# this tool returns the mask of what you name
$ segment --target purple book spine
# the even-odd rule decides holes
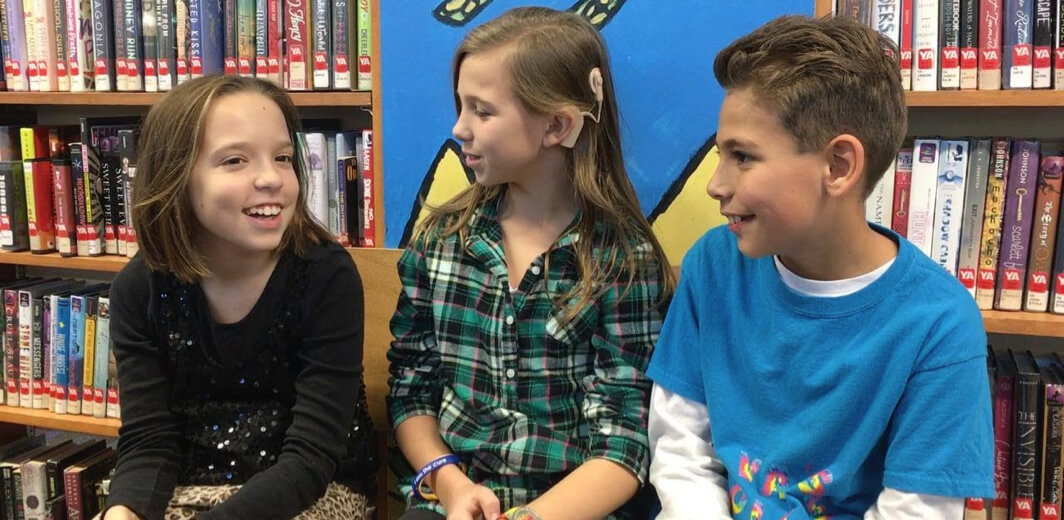
[[[1005,17],[1003,47],[1003,53],[1004,61],[1002,71],[1004,88],[1013,89],[1028,89],[1032,87],[1033,66],[1032,29],[1032,20],[1034,15],[1033,0],[1005,0]]]
[[[20,22],[24,19],[22,2],[17,0],[8,0],[5,5],[6,16],[9,21],[8,26],[8,37],[10,44],[10,56],[5,54],[5,60],[10,58],[10,66],[6,80],[8,90],[14,90],[27,91],[29,86],[26,73],[27,67],[27,56],[25,30],[25,24]],[[17,23],[10,23],[13,19]]]
[[[1002,240],[999,257],[997,298],[995,308],[1002,310],[1020,310],[1022,306],[1024,283],[1033,218],[1033,210],[1037,187],[1037,179],[1040,168],[1039,155],[1040,145],[1038,141],[1018,140],[1013,143],[1013,147],[1005,199],[1005,213],[1002,228]]]

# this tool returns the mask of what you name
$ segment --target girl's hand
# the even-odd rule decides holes
[[[447,514],[447,520],[496,520],[500,514],[500,504],[498,499],[490,489],[486,487],[473,482],[454,466],[446,466],[439,471],[436,480],[437,489],[436,493]]]
[[[108,509],[102,520],[140,520],[139,516],[131,510],[125,506],[117,505]]]

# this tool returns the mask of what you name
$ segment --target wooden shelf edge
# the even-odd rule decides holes
[[[34,254],[27,252],[13,252],[1,251],[0,256],[0,264],[6,264],[41,267],[117,273],[128,263],[129,258],[111,255],[92,257],[63,257],[56,253],[42,254]],[[391,262],[393,266],[400,250],[387,248],[346,248],[356,262]]]
[[[108,419],[77,415],[68,415],[58,414],[48,411],[6,406],[0,406],[0,423],[19,424],[57,430],[109,437],[117,437],[121,421],[113,418]]]
[[[906,100],[909,108],[996,108],[1019,107],[1037,108],[1042,107],[1064,107],[1064,91],[1042,90],[965,90],[963,91],[905,92]]]
[[[24,92],[0,91],[0,105],[59,105],[132,106],[148,107],[157,103],[166,93],[126,92]],[[296,106],[304,107],[341,107],[345,106],[372,107],[372,93],[367,91],[318,91],[316,92],[288,92]]]
[[[1045,313],[1019,312],[984,310],[982,314],[985,328],[988,333],[1009,334],[1031,336],[1040,336],[1064,338],[1064,315]]]

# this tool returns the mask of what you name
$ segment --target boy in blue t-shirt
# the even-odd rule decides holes
[[[654,382],[649,429],[652,451],[650,478],[662,500],[660,519],[961,519],[965,497],[993,496],[991,409],[985,359],[986,338],[977,306],[958,281],[896,233],[865,221],[864,200],[892,161],[906,130],[906,108],[893,46],[885,38],[851,20],[790,16],[773,20],[718,53],[713,71],[726,92],[716,137],[721,161],[707,188],[729,223],[706,233],[685,256],[681,277],[648,371]]]

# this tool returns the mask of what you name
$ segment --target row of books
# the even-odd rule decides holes
[[[361,131],[311,130],[299,135],[304,156],[304,163],[307,167],[308,187],[307,202],[312,216],[329,229],[343,246],[375,247],[376,228],[373,162],[372,130],[366,129]]]
[[[3,283],[0,287],[3,297],[2,329],[3,385],[4,402],[8,406],[51,411],[60,414],[120,418],[119,399],[110,332],[109,284],[53,278],[25,278]]]
[[[988,364],[993,412],[995,495],[992,500],[970,499],[966,502],[965,520],[1055,520],[1061,517],[1064,494],[1064,473],[1062,469],[1062,453],[1064,445],[1064,364],[1059,354],[1035,357],[1030,351],[1019,353],[1008,349],[989,352]]]
[[[95,256],[107,253],[133,256],[136,252],[136,237],[129,219],[131,184],[135,175],[135,149],[139,117],[81,118],[79,126],[45,126],[41,125],[0,127],[0,250],[40,253],[58,252],[65,256]]]
[[[900,150],[896,159],[866,201],[867,220],[894,230],[958,278],[976,300],[980,309],[1064,313],[1064,226],[1059,226],[1064,157],[1057,152],[1043,151],[1041,141],[998,138],[918,139]]]
[[[107,446],[103,439],[79,442],[68,436],[59,436],[48,440],[42,435],[22,437],[0,446],[0,520],[53,520],[57,519],[84,520],[92,518],[102,510],[110,477],[117,460],[117,451]]]
[[[928,91],[958,89],[1064,89],[1064,27],[1060,0],[837,0],[836,13],[855,18],[878,30],[899,47],[898,59],[904,87],[916,91]]]
[[[371,39],[371,0],[1,0],[0,5],[0,49],[4,65],[0,86],[12,91],[167,91],[185,80],[212,74],[236,74],[268,79],[290,90],[370,90],[372,86]]]
[[[131,196],[137,165],[136,143],[139,133],[138,118],[82,118],[79,126],[0,126],[0,248],[7,251],[56,252],[63,256],[95,256],[106,254],[133,257],[137,251],[136,232],[131,219]],[[308,127],[325,129],[305,132],[299,136],[307,170],[308,201],[313,216],[334,233],[342,245],[374,247],[376,230],[372,130],[339,131],[339,121],[325,120],[308,123]]]

